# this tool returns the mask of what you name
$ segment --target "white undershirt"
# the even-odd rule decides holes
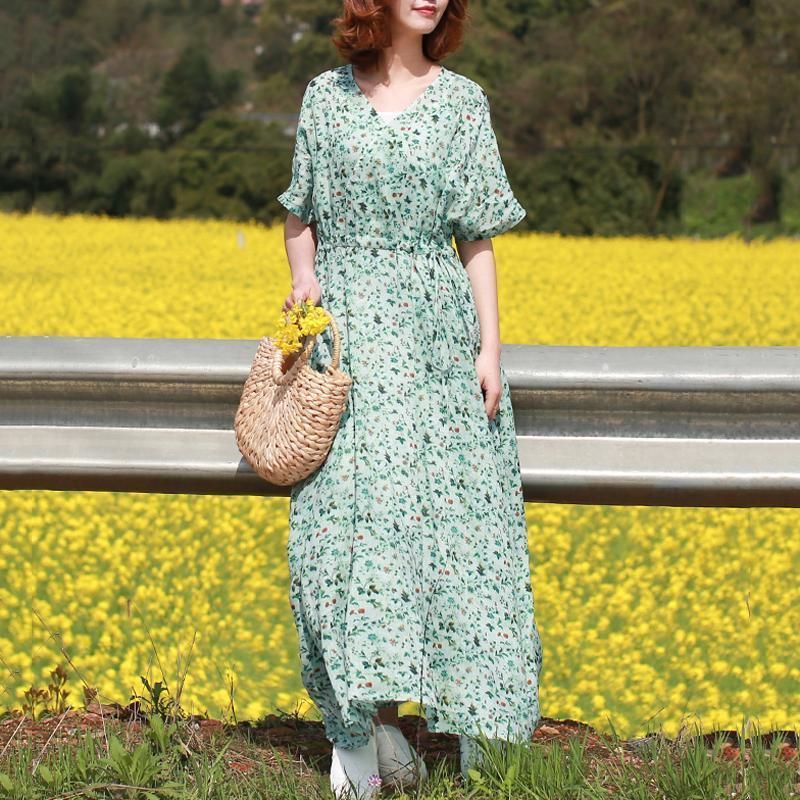
[[[377,113],[384,119],[389,122],[393,122],[395,117],[402,112],[400,111],[378,111]]]

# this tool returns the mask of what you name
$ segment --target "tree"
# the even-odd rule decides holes
[[[205,46],[191,42],[181,52],[177,61],[166,74],[161,86],[157,116],[159,124],[166,128],[177,126],[180,132],[190,131],[197,127],[209,112],[230,102],[240,92],[243,76],[237,69],[218,74],[214,71]]]

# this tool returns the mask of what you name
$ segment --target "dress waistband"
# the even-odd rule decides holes
[[[436,238],[413,241],[393,241],[385,237],[358,234],[348,237],[318,237],[318,250],[345,248],[364,250],[376,249],[387,252],[386,260],[397,265],[399,279],[408,281],[409,291],[416,292],[420,307],[430,308],[430,313],[424,314],[427,327],[426,337],[432,353],[431,364],[445,379],[461,356],[465,342],[474,349],[479,338],[479,328],[471,323],[469,310],[460,302],[453,302],[457,299],[467,300],[465,288],[468,278],[451,242]],[[415,264],[414,253],[442,253],[445,257],[436,260],[437,265],[427,264],[419,270]],[[345,302],[349,289],[347,265],[340,274],[346,283],[343,292]]]
[[[411,241],[392,241],[378,236],[356,235],[345,239],[343,238],[318,237],[317,248],[349,248],[376,249],[394,251],[419,252],[444,251],[453,250],[451,242],[439,239]]]

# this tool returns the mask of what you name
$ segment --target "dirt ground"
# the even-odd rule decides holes
[[[269,715],[258,721],[227,725],[217,720],[194,717],[180,722],[181,737],[189,751],[218,746],[221,739],[229,742],[226,758],[229,768],[245,772],[257,765],[257,758],[268,764],[275,762],[273,750],[302,767],[325,772],[330,770],[331,744],[325,737],[322,723],[284,714]],[[20,715],[8,715],[0,720],[0,756],[6,756],[15,748],[28,745],[37,753],[76,743],[88,731],[101,742],[105,732],[112,730],[124,741],[134,743],[140,739],[145,721],[135,707],[92,703],[87,708],[72,710],[35,721]],[[612,761],[641,762],[640,753],[642,745],[655,738],[671,744],[675,742],[656,733],[641,738],[622,741],[617,745],[588,725],[571,719],[558,720],[544,717],[531,740],[537,743],[548,744],[556,743],[567,749],[569,739],[576,737],[585,741],[586,756],[590,766]],[[454,772],[458,772],[459,744],[458,735],[427,732],[425,717],[401,714],[399,722],[403,733],[431,768],[442,759],[449,761]],[[722,756],[726,761],[740,758],[736,732],[722,730],[700,736],[709,752],[718,738],[724,741]],[[798,761],[798,734],[794,731],[772,731],[758,736],[766,750],[779,733],[783,733],[786,742],[781,749],[781,758],[786,761]],[[696,737],[683,735],[681,741],[688,744]],[[753,741],[747,739],[745,757]]]

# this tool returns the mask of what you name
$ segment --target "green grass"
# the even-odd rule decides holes
[[[511,744],[480,740],[482,759],[464,782],[450,760],[429,764],[429,779],[420,790],[404,794],[385,788],[384,797],[447,800],[474,800],[500,798],[527,798],[531,800],[610,799],[621,800],[719,798],[776,799],[798,797],[796,766],[780,759],[781,742],[774,741],[768,750],[755,738],[746,758],[741,739],[732,759],[723,756],[724,741],[718,740],[707,748],[701,735],[670,742],[659,735],[649,735],[622,757],[622,743],[613,735],[593,742],[590,749],[584,736],[574,736],[563,742]],[[137,742],[109,730],[96,739],[87,734],[73,745],[43,750],[26,746],[11,748],[0,758],[0,797],[4,800],[67,800],[73,798],[124,798],[128,800],[172,798],[179,800],[288,800],[332,797],[327,770],[313,768],[273,748],[254,749],[240,736],[223,737],[202,748],[193,742],[189,721],[166,721],[152,715]],[[235,740],[237,760],[250,763],[246,773],[231,768],[225,757]]]
[[[74,716],[64,723],[71,709],[64,691],[68,671],[63,665],[52,671],[50,684],[38,701],[21,710],[40,726],[31,745],[30,727],[16,737],[23,724],[17,713],[7,711],[0,716],[6,738],[0,742],[0,800],[123,800],[304,800],[308,798],[331,800],[329,748],[318,749],[316,734],[298,728],[290,743],[306,757],[290,756],[248,725],[220,726],[204,737],[196,721],[179,702],[188,667],[187,663],[174,697],[165,684],[142,677],[142,691],[136,695],[140,716],[134,725],[109,716],[93,732],[75,733],[80,727]],[[752,800],[800,797],[800,774],[794,761],[787,761],[782,739],[734,734],[734,742],[722,734],[709,744],[700,724],[684,727],[672,742],[647,722],[647,734],[639,740],[624,741],[609,715],[607,734],[583,726],[576,735],[573,725],[549,721],[533,742],[518,744],[479,738],[480,758],[464,780],[456,754],[427,756],[429,778],[421,788],[404,794],[385,787],[383,796],[407,800],[492,800],[496,798],[543,800],[683,800],[710,798]],[[287,714],[278,711],[278,728],[293,728]],[[753,733],[759,725],[745,719],[740,730]],[[94,690],[84,685],[87,702],[98,699]],[[153,643],[155,661],[162,661]]]

